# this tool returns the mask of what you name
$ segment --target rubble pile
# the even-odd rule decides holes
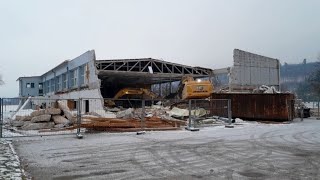
[[[273,86],[270,87],[265,85],[261,85],[260,87],[253,90],[253,93],[264,94],[276,94],[281,92],[277,91],[275,87]]]
[[[201,120],[196,119],[196,123],[201,124],[214,124],[221,123],[227,120],[220,118],[205,119],[204,116],[208,116],[209,112],[202,108],[193,109],[189,113],[188,109],[158,105],[153,105],[151,106],[147,106],[143,109],[139,108],[108,107],[104,109],[94,109],[87,113],[81,115],[80,127],[88,129],[111,131],[135,131],[143,129],[146,130],[169,130],[180,129],[181,126],[185,126],[190,115],[193,117],[202,118]],[[73,129],[78,127],[77,118],[77,111],[71,111],[65,101],[57,101],[55,108],[48,108],[29,111],[31,112],[24,115],[18,114],[12,117],[11,125],[19,129],[24,130],[60,130]]]
[[[172,117],[167,113],[170,109],[160,106],[154,106],[150,107],[146,107],[144,113],[144,117],[142,108],[115,109],[113,109],[115,117],[109,118],[99,117],[92,115],[88,115],[82,116],[81,126],[90,129],[98,130],[115,131],[135,131],[143,129],[146,130],[174,130],[186,125],[186,121],[176,119]]]
[[[30,114],[24,116],[20,115],[16,115],[15,117],[16,118],[11,121],[11,125],[15,127],[19,128],[22,130],[37,130],[44,129],[61,128],[70,126],[72,124],[70,120],[67,119],[61,110],[62,109],[56,108],[49,108],[47,109],[41,109],[34,111]]]
[[[177,129],[187,124],[185,120],[189,115],[188,110],[176,108],[172,109],[160,105],[146,106],[143,113],[143,108],[127,108],[117,107],[93,110],[90,112],[81,115],[81,127],[84,128],[99,130],[118,131],[134,131],[143,128],[145,129],[165,130]],[[56,108],[48,108],[29,111],[23,115],[18,113],[12,117],[11,126],[21,130],[60,130],[77,128],[77,111],[70,110],[65,101],[57,101]]]

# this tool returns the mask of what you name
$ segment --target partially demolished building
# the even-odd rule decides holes
[[[117,92],[123,88],[130,87],[142,87],[150,89],[153,84],[169,83],[176,81],[180,81],[183,76],[189,75],[195,78],[199,78],[210,77],[212,74],[212,70],[207,68],[195,67],[188,66],[150,58],[132,59],[100,60],[96,60],[95,51],[91,50],[71,60],[67,60],[40,76],[26,77],[22,77],[18,78],[19,84],[19,97],[39,97],[55,99],[76,99],[81,98],[94,99],[113,98]],[[87,106],[91,106],[90,102]]]
[[[21,101],[20,106],[23,110],[24,104],[31,104],[34,107],[40,107],[45,100],[46,108],[51,107],[57,107],[54,103],[55,99],[66,100],[62,103],[74,111],[77,103],[81,98],[81,111],[85,113],[95,112],[104,117],[105,115],[104,110],[108,102],[108,98],[114,98],[119,91],[125,88],[142,88],[151,90],[152,85],[159,84],[159,93],[161,96],[161,84],[166,83],[170,84],[170,92],[172,93],[171,83],[182,80],[186,75],[195,78],[206,78],[213,79],[222,74],[227,74],[228,78],[228,83],[226,89],[218,88],[215,89],[218,94],[213,93],[211,99],[221,99],[224,94],[228,95],[222,99],[232,99],[232,95],[240,92],[239,96],[249,98],[246,94],[253,94],[270,93],[268,92],[255,92],[254,89],[258,88],[262,85],[273,86],[278,90],[280,89],[279,82],[280,77],[279,68],[279,60],[258,55],[236,49],[234,51],[234,67],[215,70],[199,67],[193,67],[150,58],[130,59],[96,60],[95,51],[91,50],[71,60],[67,60],[40,76],[26,77],[22,77],[18,78],[19,84],[19,93],[20,97],[33,97],[30,103],[26,103],[29,101]],[[278,107],[274,104],[281,103],[288,110],[287,106],[294,97],[280,94],[276,91],[272,91],[282,101],[273,102],[271,107]],[[233,105],[245,106],[239,97],[232,100],[233,109],[240,108]],[[259,117],[254,112],[254,116],[242,115],[237,115],[238,117],[249,118]],[[281,119],[291,118],[287,115],[290,111],[286,110]],[[245,112],[251,112],[256,104],[249,107]],[[263,111],[268,112],[269,106],[261,107]],[[277,114],[275,109],[272,115]],[[213,86],[217,87],[215,82],[213,82]],[[265,114],[266,119],[270,118]],[[38,102],[37,99],[43,99]]]

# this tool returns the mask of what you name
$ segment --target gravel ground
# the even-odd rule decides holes
[[[309,119],[302,122],[297,120],[290,124],[273,124],[245,123],[234,128],[224,128],[223,126],[202,128],[199,132],[179,131],[155,132],[148,132],[144,135],[136,135],[132,133],[108,133],[86,134],[84,139],[77,139],[73,136],[36,137],[15,139],[14,144],[27,172],[36,179],[320,179],[319,169],[320,165],[320,120]]]

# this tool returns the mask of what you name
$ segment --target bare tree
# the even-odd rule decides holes
[[[4,83],[3,78],[2,80],[2,75],[0,73],[0,85],[3,85]]]

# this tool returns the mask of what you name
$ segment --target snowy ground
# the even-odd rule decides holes
[[[7,140],[1,139],[0,140],[0,179],[15,179],[17,180],[22,179],[22,172],[20,167],[20,163],[17,156],[13,150],[12,147],[11,142]]]
[[[148,132],[144,135],[137,135],[133,133],[108,133],[86,134],[84,139],[76,139],[74,135],[65,136],[33,137],[14,139],[14,144],[25,168],[34,179],[173,179],[320,179],[320,120],[306,119],[302,122],[296,120],[290,124],[271,124],[247,123],[230,128],[225,128],[221,126],[203,128],[196,132],[182,131]]]
[[[318,108],[318,102],[303,102],[305,106],[309,107],[307,108],[313,108],[311,109]]]

